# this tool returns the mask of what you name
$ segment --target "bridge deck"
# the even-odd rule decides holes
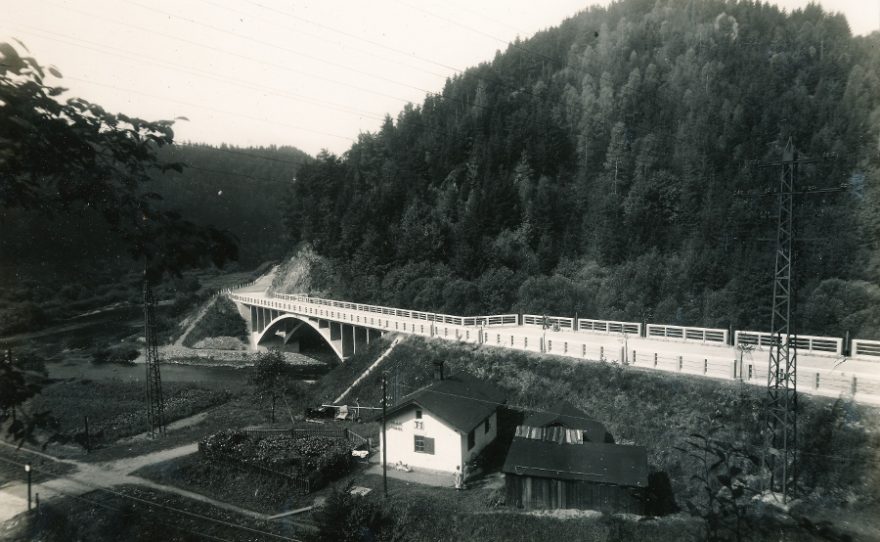
[[[308,301],[302,296],[271,297],[259,291],[229,293],[232,299],[240,303],[272,309],[305,317],[322,319],[385,332],[407,334],[561,356],[586,361],[623,361],[634,367],[731,380],[736,379],[757,386],[766,386],[769,350],[765,347],[757,347],[741,356],[737,348],[726,344],[688,341],[614,333],[547,329],[534,325],[461,325],[465,320],[460,317],[336,302],[344,306]],[[798,389],[803,392],[828,396],[850,396],[861,402],[880,405],[880,363],[850,359],[840,364],[842,357],[833,354],[798,352]]]

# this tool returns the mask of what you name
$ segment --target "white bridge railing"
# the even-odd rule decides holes
[[[638,323],[615,321],[598,320],[582,318],[578,320],[578,331],[588,331],[604,333],[611,333],[618,334],[622,333],[626,334],[641,335],[642,324]]]
[[[720,344],[724,345],[728,344],[729,334],[728,330],[723,329],[688,327],[653,324],[647,324],[647,337],[654,338],[662,338],[674,340],[703,342]]]
[[[419,320],[428,322],[441,323],[459,326],[482,326],[486,327],[508,325],[518,325],[518,314],[509,314],[478,316],[459,316],[440,313],[427,312],[363,304],[298,295],[282,294],[275,294],[274,298],[291,302],[325,306],[348,310],[352,310]],[[279,302],[275,308],[286,308]],[[247,296],[232,294],[240,298],[246,298]]]
[[[304,296],[287,295],[272,297],[226,292],[230,298],[238,302],[358,325],[368,326],[383,332],[400,332],[445,340],[499,347],[535,353],[545,353],[577,359],[610,361],[648,369],[740,381],[757,386],[766,385],[767,362],[762,355],[749,355],[747,360],[733,348],[717,348],[726,344],[724,330],[657,325],[646,326],[643,340],[630,340],[641,335],[642,328],[639,323],[578,319],[574,328],[574,319],[539,315],[523,315],[522,319],[513,314],[466,317],[344,302]],[[854,374],[836,369],[822,369],[818,367],[802,367],[798,372],[798,388],[803,391],[831,396],[845,395],[880,405],[880,378],[872,374]],[[844,349],[842,338],[801,335],[796,337],[798,351],[823,356],[841,356]],[[880,361],[880,341],[856,339],[852,341],[852,358],[865,361]],[[733,345],[771,346],[774,339],[769,332],[735,331]],[[558,324],[560,333],[549,333],[534,327]]]
[[[852,342],[852,356],[856,358],[873,361],[880,361],[880,341],[860,339],[854,339]]]
[[[842,355],[843,351],[843,342],[842,338],[805,335],[797,335],[794,339],[794,343],[799,351],[806,351],[817,354]],[[734,335],[734,346],[742,345],[763,346],[769,347],[777,343],[778,339],[771,334],[766,332],[746,331],[736,331]]]
[[[540,326],[562,331],[582,331],[609,334],[625,334],[653,339],[723,345],[729,344],[729,331],[724,329],[692,327],[657,324],[647,324],[644,328],[640,323],[554,316],[530,314],[509,314],[474,316],[462,316],[356,303],[301,295],[279,294],[270,297],[239,294],[227,289],[229,295],[240,301],[283,310],[290,310],[318,316],[345,319],[336,309],[355,311],[423,321],[432,323],[463,327]],[[797,350],[819,355],[842,356],[845,348],[844,340],[838,337],[799,335],[795,337]],[[880,340],[852,339],[850,356],[861,360],[880,361]],[[766,331],[734,331],[733,346],[747,345],[770,348],[776,340]],[[351,317],[356,322],[367,322],[366,316]]]
[[[544,326],[555,329],[564,329],[569,330],[573,329],[574,323],[574,319],[572,318],[549,316],[542,315],[524,314],[523,317],[523,325]]]

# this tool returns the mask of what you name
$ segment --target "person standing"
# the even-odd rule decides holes
[[[455,489],[460,490],[462,489],[463,476],[459,466],[457,466],[454,475],[454,485]]]

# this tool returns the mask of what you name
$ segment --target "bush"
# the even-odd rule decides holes
[[[110,348],[102,348],[95,351],[92,355],[92,362],[98,364],[106,363],[123,364],[133,364],[134,360],[138,358],[140,354],[139,350],[130,346],[121,346]]]
[[[351,494],[351,484],[341,488],[334,488],[319,511],[314,515],[317,531],[308,538],[315,542],[358,542],[366,540],[390,540],[395,522],[391,516],[379,503]]]
[[[4,310],[0,310],[0,334],[9,334],[28,331],[38,327],[44,324],[48,321],[48,316],[40,306],[33,302],[29,301],[10,305]]]
[[[213,337],[234,337],[245,341],[247,337],[247,327],[234,304],[225,297],[219,297],[194,327],[185,339],[184,344],[190,347],[203,339]]]
[[[240,431],[228,430],[210,435],[201,442],[200,450],[209,459],[231,459],[242,463],[264,468],[298,477],[307,477],[314,487],[318,487],[327,481],[336,479],[347,473],[351,465],[351,445],[343,439],[314,436],[296,438],[286,435],[250,436]]]

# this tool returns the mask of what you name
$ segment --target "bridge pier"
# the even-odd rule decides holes
[[[355,353],[355,348],[354,325],[342,325],[341,328],[342,357],[345,358]]]

